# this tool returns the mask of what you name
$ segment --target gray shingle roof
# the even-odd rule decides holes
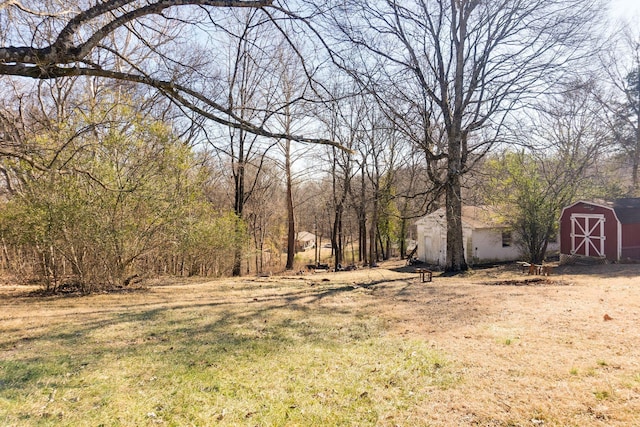
[[[616,199],[613,204],[613,208],[618,218],[622,224],[640,223],[640,198],[624,198],[620,199]]]

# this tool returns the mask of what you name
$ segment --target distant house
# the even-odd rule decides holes
[[[463,245],[467,262],[471,264],[480,264],[494,262],[521,260],[522,254],[517,244],[517,236],[512,231],[510,227],[502,221],[495,208],[486,206],[462,206]],[[444,265],[446,261],[446,220],[445,209],[441,208],[417,221],[416,225],[418,244],[417,258],[426,263],[436,265]],[[557,250],[557,244],[550,243],[548,247],[549,251]]]
[[[597,258],[614,262],[626,259],[635,260],[640,260],[640,198],[617,199],[613,202],[601,202],[579,201],[563,209],[560,220],[560,243],[561,261],[566,262],[580,257]]]
[[[304,231],[296,233],[296,242],[295,246],[297,251],[304,251],[315,247],[316,239],[315,234]]]

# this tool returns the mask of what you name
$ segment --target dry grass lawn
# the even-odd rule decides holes
[[[434,277],[434,282],[424,284],[398,261],[370,270],[297,276],[229,279],[202,283],[189,282],[151,287],[145,291],[84,297],[29,297],[29,289],[8,284],[0,286],[0,425],[205,425],[558,426],[640,426],[640,265],[574,266],[557,268],[549,278],[533,282],[512,266],[480,270],[456,277]]]

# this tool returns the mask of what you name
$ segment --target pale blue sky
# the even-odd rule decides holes
[[[617,18],[632,19],[640,20],[640,0],[611,0],[611,12],[613,16]]]

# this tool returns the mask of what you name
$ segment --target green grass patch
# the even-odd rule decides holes
[[[595,368],[594,368],[591,367],[586,370],[585,375],[589,377],[594,377],[598,375],[598,374]]]
[[[382,322],[370,317],[328,309],[308,310],[301,306],[294,307],[257,305],[253,308],[246,304],[219,306],[205,304],[178,308],[126,310],[113,312],[98,318],[44,328],[38,336],[19,346],[4,341],[0,358],[0,425],[104,425],[113,426],[146,425],[374,425],[412,419],[416,406],[429,399],[431,390],[453,386],[460,380],[444,356],[432,350],[425,341],[406,340],[388,334]],[[427,422],[416,418],[409,424],[418,425]]]

